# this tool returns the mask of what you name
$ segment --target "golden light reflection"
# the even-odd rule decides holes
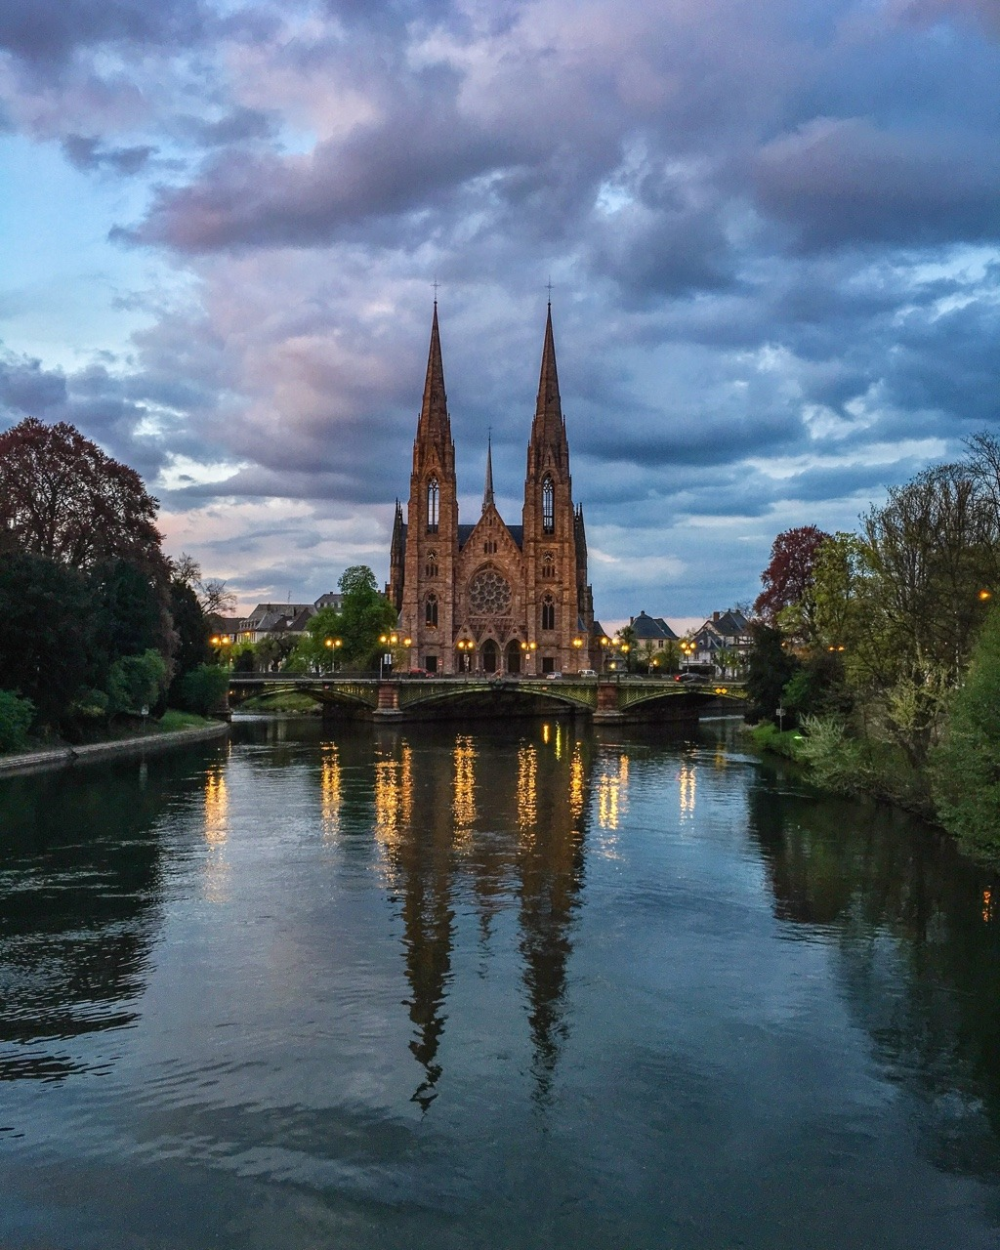
[[[475,781],[474,768],[476,756],[472,738],[466,735],[459,735],[456,740],[454,754],[453,811],[456,837],[463,838],[469,833],[477,818],[475,799]]]
[[[226,857],[226,843],[229,831],[229,798],[224,767],[220,764],[207,770],[205,777],[204,802],[205,823],[204,830],[209,849],[204,865],[204,896],[209,902],[222,903],[227,900],[230,866]]]
[[[574,827],[578,826],[584,809],[584,769],[581,744],[578,740],[575,745],[570,767],[569,803]]]
[[[562,757],[563,737],[563,730],[561,724],[557,723],[555,733],[555,757],[558,762]]]
[[[412,748],[404,743],[401,750],[400,758],[383,758],[376,761],[374,795],[376,839],[383,848],[390,849],[396,845],[412,820],[413,801]]]
[[[618,831],[621,818],[627,810],[628,800],[629,758],[623,754],[618,757],[616,765],[606,763],[604,769],[597,782],[598,818],[599,827],[605,831]]]
[[[528,744],[520,748],[518,754],[518,783],[517,790],[518,812],[518,825],[522,834],[532,834],[537,822],[537,787],[538,753],[535,746]]]
[[[551,734],[551,729],[549,723],[543,723],[542,730],[542,736],[544,744],[549,745]]]
[[[696,770],[690,763],[686,762],[682,764],[679,776],[679,792],[680,810],[682,819],[688,819],[694,814],[696,802]]]
[[[210,843],[224,843],[228,835],[228,815],[229,801],[225,775],[221,767],[217,766],[206,771],[205,784],[205,838]]]
[[[320,782],[321,816],[323,836],[325,840],[333,840],[340,834],[340,815],[342,800],[342,779],[338,748],[335,743],[324,743],[321,749]]]
[[[984,923],[990,923],[994,918],[994,907],[992,891],[988,886],[982,893],[982,916]]]

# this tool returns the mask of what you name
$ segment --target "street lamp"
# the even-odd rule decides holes
[[[379,641],[384,647],[387,645],[395,646],[398,641],[398,636],[395,632],[390,634],[384,634],[379,637]],[[380,653],[379,670],[379,679],[383,679],[386,656],[384,651]],[[390,668],[392,664],[392,655],[390,651],[388,657]]]
[[[580,663],[580,655],[583,644],[583,639],[580,637],[575,637],[572,641],[572,645],[576,651],[577,657],[577,670],[579,673]]]
[[[343,644],[340,638],[327,637],[324,641],[324,645],[331,651],[331,660],[334,674],[337,670],[336,657],[336,652]]]
[[[470,671],[471,663],[471,653],[474,649],[475,645],[472,640],[460,639],[456,642],[456,647],[461,654],[461,670],[464,674]]]

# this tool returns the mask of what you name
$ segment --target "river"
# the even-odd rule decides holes
[[[324,729],[312,721],[237,723],[230,741],[149,758],[0,782],[0,1245],[3,1249],[478,1250],[724,1250],[996,1250],[1000,1233],[1000,880],[958,856],[947,840],[890,809],[819,797],[797,778],[746,753],[733,722],[706,724],[695,741],[553,723]]]

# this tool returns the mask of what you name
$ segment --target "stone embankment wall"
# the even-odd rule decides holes
[[[202,728],[181,730],[71,748],[66,747],[0,757],[0,776],[75,766],[81,764],[131,756],[139,756],[224,736],[229,730],[228,724],[220,723]]]

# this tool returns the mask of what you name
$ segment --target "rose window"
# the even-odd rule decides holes
[[[511,606],[512,594],[510,585],[504,577],[496,571],[487,569],[477,573],[471,581],[469,589],[469,599],[473,612],[480,615],[502,615],[508,612]]]

